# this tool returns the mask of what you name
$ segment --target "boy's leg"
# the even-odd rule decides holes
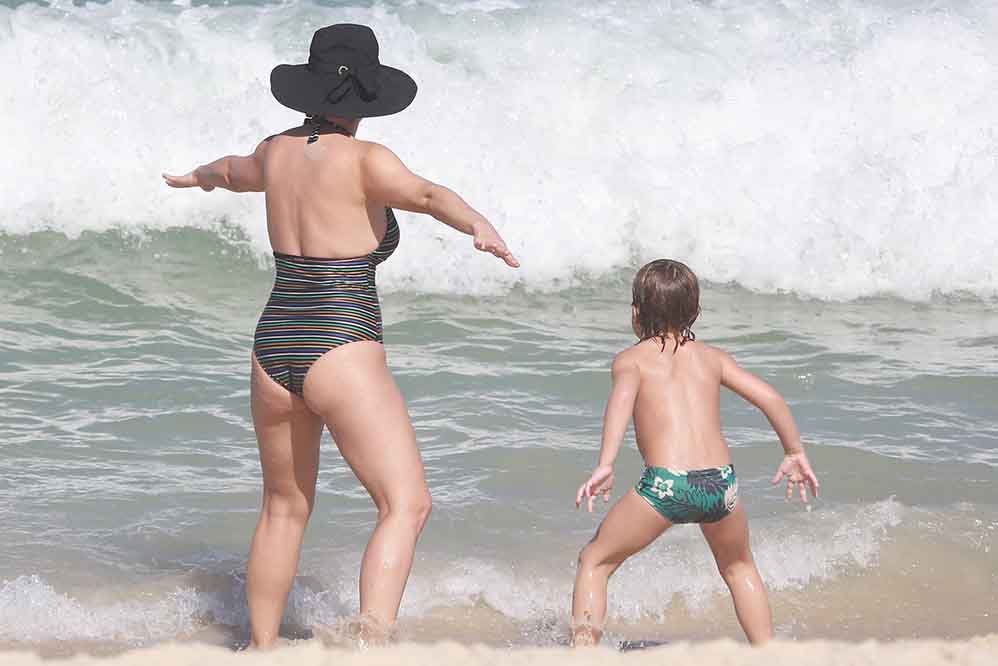
[[[593,539],[584,547],[580,553],[573,597],[572,618],[572,645],[594,645],[600,641],[606,613],[607,582],[609,578],[626,558],[643,549],[670,527],[671,523],[631,489],[612,507],[598,529]]]
[[[749,641],[754,644],[759,644],[772,638],[773,634],[771,611],[766,590],[754,562],[749,544],[748,524],[742,503],[738,502],[736,508],[727,516],[718,522],[701,524],[701,529],[713,553],[719,571],[730,590],[739,622]]]

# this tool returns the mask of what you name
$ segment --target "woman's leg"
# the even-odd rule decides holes
[[[597,645],[602,635],[606,612],[608,579],[627,558],[646,547],[670,527],[671,523],[631,489],[612,507],[598,529],[593,539],[582,549],[579,558],[572,605],[572,645]]]
[[[772,638],[773,633],[771,612],[767,592],[755,565],[749,544],[748,524],[742,503],[738,502],[735,510],[718,522],[701,524],[701,529],[713,553],[718,569],[731,593],[737,617],[749,641],[754,644],[760,644]]]
[[[304,396],[309,407],[321,416],[329,428],[343,456],[370,495],[378,510],[377,524],[365,551],[360,576],[360,613],[388,626],[395,621],[412,563],[416,542],[430,513],[431,502],[415,437],[404,400],[387,367],[383,345],[375,342],[357,342],[345,345],[325,354],[310,369],[304,383]]]
[[[276,641],[280,624],[297,568],[306,523],[314,505],[315,489],[319,458],[319,445],[322,428],[322,421],[306,407],[304,402],[271,379],[253,357],[251,379],[251,404],[263,475],[263,498],[261,512],[251,546],[247,577],[247,594],[250,616],[252,646],[259,648],[268,648]]]

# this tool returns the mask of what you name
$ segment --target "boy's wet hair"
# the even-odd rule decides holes
[[[651,262],[642,267],[635,276],[632,287],[632,305],[636,308],[635,321],[640,340],[660,338],[664,352],[667,336],[672,335],[675,340],[674,353],[689,340],[695,340],[695,333],[690,329],[700,314],[698,279],[690,268],[681,262],[667,259],[659,259]]]

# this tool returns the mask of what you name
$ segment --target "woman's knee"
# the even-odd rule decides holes
[[[429,517],[432,510],[432,500],[428,490],[424,487],[422,490],[397,497],[383,500],[378,503],[379,522],[390,518],[401,520],[411,525],[418,531],[422,530]]]
[[[273,488],[264,488],[263,512],[271,520],[285,520],[303,523],[307,522],[314,507],[314,498],[310,498],[300,491],[290,491]]]

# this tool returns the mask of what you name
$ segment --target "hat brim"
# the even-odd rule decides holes
[[[312,115],[335,115],[347,118],[358,118],[384,116],[400,112],[410,105],[418,90],[414,80],[403,71],[383,65],[379,67],[378,76],[379,90],[376,98],[366,102],[357,94],[349,94],[337,103],[332,103],[327,99],[328,93],[338,77],[313,73],[306,65],[291,65],[283,64],[273,68],[270,79],[272,95],[283,105],[300,112]]]

